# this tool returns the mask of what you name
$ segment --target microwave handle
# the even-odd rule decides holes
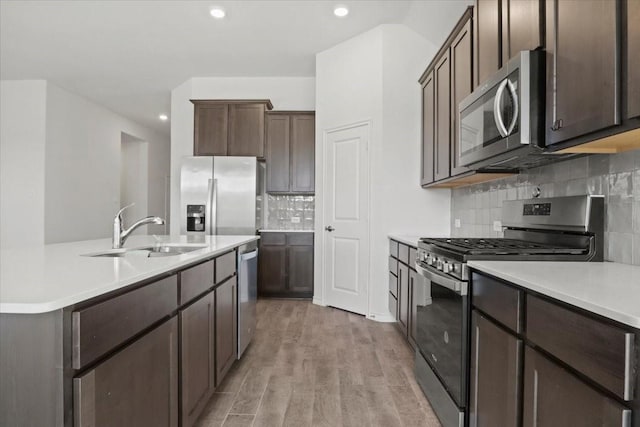
[[[507,130],[507,135],[511,135],[517,123],[519,114],[519,102],[516,90],[514,84],[507,78],[507,86],[510,92],[513,101],[514,107],[514,111],[512,120]]]
[[[508,133],[501,115],[500,106],[500,102],[501,100],[508,82],[508,79],[504,79],[500,84],[496,92],[494,100],[494,121],[497,127],[500,134],[503,138],[507,136]]]

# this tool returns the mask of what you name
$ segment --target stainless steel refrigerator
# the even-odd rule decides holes
[[[260,223],[261,202],[264,197],[264,164],[259,163],[255,157],[199,157],[184,157],[181,168],[181,234],[196,235],[255,235]],[[257,261],[258,249],[256,243],[252,242],[239,248],[237,261],[238,281],[237,295],[238,309],[238,347],[237,356],[239,359],[254,336],[256,324],[257,278]]]
[[[255,157],[214,157],[200,156],[198,157],[184,157],[181,169],[181,234],[242,235],[255,235],[258,228],[259,212],[257,201],[260,197],[260,189],[259,185],[261,168]]]

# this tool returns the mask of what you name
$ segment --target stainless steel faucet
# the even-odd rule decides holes
[[[114,219],[113,228],[113,237],[112,241],[113,245],[113,249],[121,248],[128,237],[135,229],[143,225],[150,224],[156,224],[161,225],[165,223],[164,219],[156,216],[148,216],[137,221],[128,228],[124,229],[123,223],[122,212],[126,209],[135,205],[136,204],[131,204],[119,210]]]

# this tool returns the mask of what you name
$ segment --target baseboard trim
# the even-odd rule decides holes
[[[315,296],[312,300],[312,303],[316,305],[322,306],[326,306],[319,298],[315,298]]]
[[[370,313],[367,317],[368,319],[383,323],[391,323],[396,322],[396,319],[391,314],[387,313],[381,314],[383,313]]]

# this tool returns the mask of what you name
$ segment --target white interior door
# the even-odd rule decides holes
[[[369,123],[362,123],[326,132],[324,183],[324,276],[325,304],[361,314],[367,314],[368,308],[369,236]]]

